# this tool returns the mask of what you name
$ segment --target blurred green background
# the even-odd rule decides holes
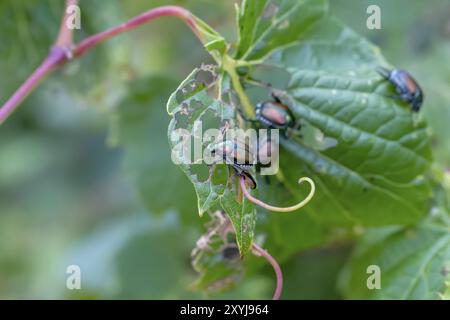
[[[82,58],[51,75],[0,129],[0,298],[114,298],[128,299],[205,298],[203,294],[188,289],[197,276],[190,264],[190,253],[207,220],[198,218],[194,193],[185,192],[179,197],[174,187],[192,189],[178,167],[166,168],[169,155],[166,132],[169,119],[165,111],[165,100],[191,70],[202,63],[211,61],[189,29],[174,18],[163,18],[98,46]],[[393,1],[331,0],[331,11],[343,21],[378,45],[392,64],[410,71],[422,84],[425,94],[424,114],[430,124],[436,164],[450,168],[450,63],[450,0],[399,0]],[[0,102],[5,101],[46,55],[56,36],[64,1],[44,0],[1,0],[0,5]],[[77,40],[119,23],[151,7],[169,3],[185,6],[231,40],[235,39],[234,0],[198,0],[161,1],[143,0],[81,0],[82,29],[74,33]],[[350,251],[351,243],[301,251],[282,265],[285,275],[284,298],[306,298],[317,299],[344,298],[336,287],[336,277]],[[213,298],[270,298],[274,286],[273,271],[267,265],[257,272],[251,270],[237,288]],[[74,263],[82,269],[82,290],[67,290],[66,285],[66,268]],[[382,16],[382,30],[366,29],[366,8],[371,4],[379,4]],[[148,168],[150,179],[138,176],[135,167]],[[135,139],[148,132],[147,139]],[[136,185],[149,192],[139,193]],[[148,105],[145,113],[138,107]]]

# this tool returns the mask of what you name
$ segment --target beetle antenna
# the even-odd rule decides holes
[[[280,98],[278,96],[273,90],[271,93],[272,94],[270,94],[273,99],[278,103],[282,104],[282,102]]]
[[[249,77],[244,78],[242,79],[247,83],[255,86],[264,88],[268,89],[272,89],[273,87],[271,83]]]
[[[390,70],[381,66],[378,66],[376,69],[376,70],[381,76],[385,78],[389,78],[390,72]]]
[[[248,191],[245,184],[245,176],[239,176],[239,180],[241,188],[245,197],[251,202],[257,205],[270,211],[279,212],[290,212],[295,211],[301,208],[307,204],[311,200],[315,193],[315,183],[311,178],[307,177],[303,177],[298,180],[299,185],[300,184],[305,181],[309,183],[311,187],[310,192],[306,198],[297,204],[293,206],[287,207],[278,207],[270,205],[252,196]]]

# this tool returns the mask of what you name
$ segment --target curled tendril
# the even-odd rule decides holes
[[[257,256],[261,256],[264,258],[270,263],[273,268],[276,275],[276,287],[273,296],[272,300],[279,300],[280,297],[282,292],[283,281],[283,277],[281,269],[278,263],[267,251],[263,249],[255,243],[253,243],[252,246],[252,250],[253,254]]]
[[[313,197],[315,193],[315,184],[313,180],[307,177],[303,177],[298,180],[299,185],[300,184],[305,181],[309,183],[311,187],[310,192],[306,198],[297,204],[293,206],[287,207],[278,207],[267,204],[260,200],[252,196],[248,191],[246,187],[245,180],[244,176],[240,175],[239,178],[240,186],[242,190],[245,197],[251,202],[261,207],[271,211],[278,212],[291,212],[299,209],[306,205]]]

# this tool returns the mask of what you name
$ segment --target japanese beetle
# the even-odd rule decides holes
[[[281,101],[276,95],[272,94],[275,101],[268,101],[262,102],[257,104],[255,110],[256,116],[256,120],[258,121],[267,127],[271,128],[280,129],[285,129],[292,128],[296,125],[294,116],[291,110],[285,105]]]
[[[397,69],[389,70],[382,67],[378,67],[377,72],[395,86],[395,87],[400,99],[410,104],[412,108],[412,111],[417,112],[419,111],[423,102],[424,96],[423,92],[417,81],[413,78],[411,74],[406,71]]]
[[[252,176],[248,172],[253,167],[256,162],[252,151],[250,146],[237,137],[235,139],[222,141],[213,143],[208,146],[208,150],[209,150],[212,156],[217,156],[223,159],[225,163],[232,166],[235,170],[238,175],[245,176],[247,181],[250,181],[250,185],[252,189],[256,188],[256,182]]]
[[[272,94],[273,100],[261,102],[256,105],[255,109],[256,119],[248,119],[239,108],[238,110],[242,118],[246,121],[259,123],[266,127],[270,129],[278,129],[282,131],[283,135],[287,138],[291,133],[295,133],[299,131],[300,127],[300,123],[297,122],[294,115],[290,109],[273,93]]]

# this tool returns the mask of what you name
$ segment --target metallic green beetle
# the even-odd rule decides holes
[[[395,86],[395,87],[400,99],[408,103],[412,106],[412,111],[417,112],[419,111],[423,102],[424,96],[423,92],[417,81],[413,78],[411,74],[406,71],[397,69],[391,70],[382,67],[378,67],[377,72]]]
[[[275,98],[275,101],[267,101],[257,104],[255,110],[256,115],[256,119],[265,126],[270,128],[281,129],[293,128],[295,125],[295,118],[290,109],[286,105],[282,104],[278,98]]]
[[[210,152],[212,156],[217,156],[226,162],[225,163],[232,166],[238,175],[242,175],[250,180],[252,189],[256,188],[256,182],[248,171],[252,169],[256,162],[255,156],[253,154],[251,146],[244,141],[238,137],[234,138],[236,139],[222,141],[218,142],[212,143],[207,147]]]

